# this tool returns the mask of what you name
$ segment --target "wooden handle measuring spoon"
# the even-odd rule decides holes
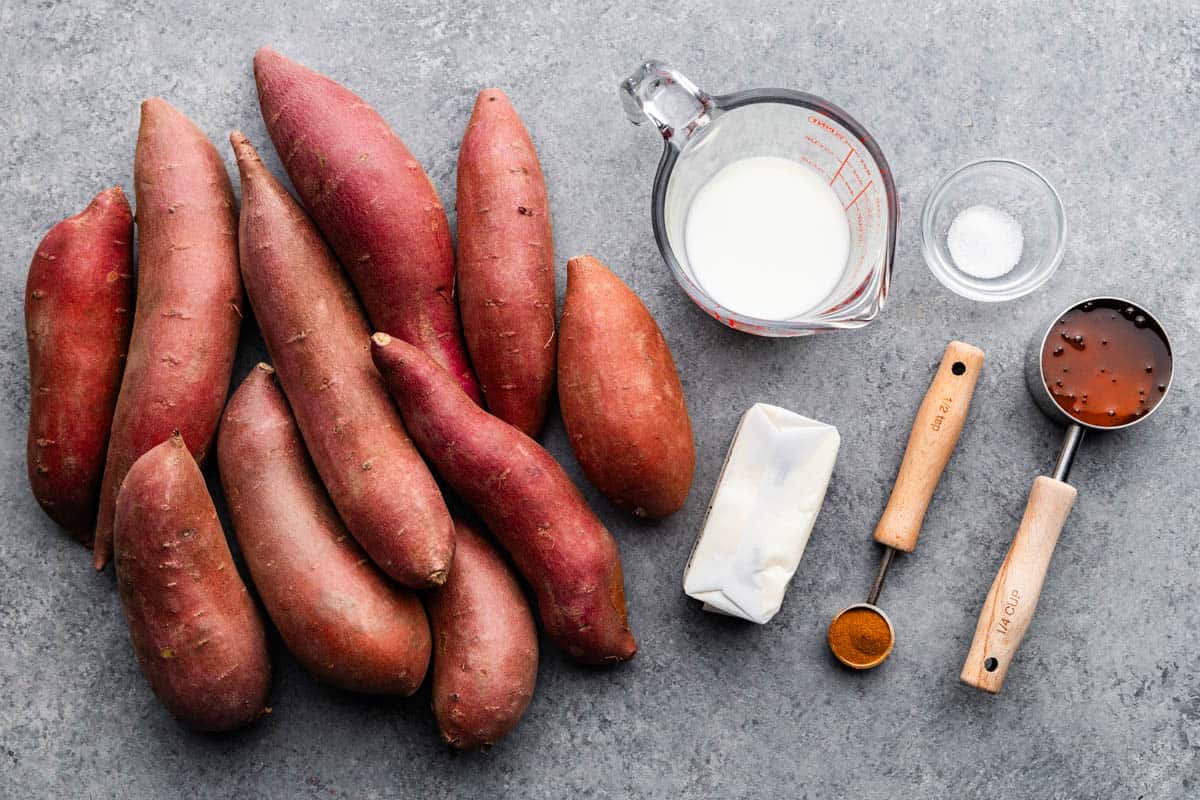
[[[938,370],[916,415],[896,481],[888,503],[876,527],[874,538],[879,543],[906,553],[914,550],[929,503],[964,426],[984,358],[983,350],[962,342],[952,341],[947,347]]]
[[[828,639],[833,654],[842,664],[855,669],[870,669],[882,663],[892,651],[894,629],[889,619],[876,604],[887,571],[897,551],[910,552],[914,550],[929,503],[964,426],[984,358],[983,350],[954,340],[947,347],[937,372],[917,412],[891,496],[875,530],[874,539],[885,547],[883,557],[866,602],[853,605],[839,612],[830,624]]]

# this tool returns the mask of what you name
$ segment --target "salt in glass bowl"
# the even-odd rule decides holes
[[[995,158],[975,161],[959,167],[939,182],[927,199],[921,215],[921,249],[929,269],[943,285],[963,297],[984,302],[1001,302],[1024,296],[1045,284],[1061,263],[1065,250],[1067,223],[1061,198],[1047,179],[1031,167],[1013,160]],[[992,206],[1011,215],[1021,227],[1024,241],[1020,259],[1010,272],[995,278],[975,277],[957,266],[947,246],[947,234],[957,215],[965,209],[976,205]]]

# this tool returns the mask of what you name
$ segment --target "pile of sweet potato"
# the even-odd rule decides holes
[[[680,382],[662,333],[636,295],[598,260],[571,259],[563,318],[556,331],[554,254],[545,180],[530,136],[503,91],[480,91],[459,152],[457,258],[445,210],[425,172],[378,112],[343,86],[264,47],[254,58],[261,113],[300,201],[270,173],[245,135],[230,135],[242,185],[240,212],[221,158],[209,138],[164,99],[143,102],[135,159],[137,277],[134,293],[134,216],[120,187],[101,192],[83,212],[54,226],[35,251],[25,295],[32,393],[27,466],[35,498],[54,520],[92,550],[98,571],[112,559],[136,657],[154,693],[178,720],[201,731],[230,731],[267,710],[271,668],[260,606],[297,660],[317,679],[351,691],[409,696],[432,670],[433,711],[443,739],[459,749],[491,745],[514,728],[532,698],[538,666],[538,638],[523,579],[548,637],[572,658],[591,665],[624,661],[638,649],[627,620],[623,574],[616,543],[557,462],[537,443],[556,384],[569,440],[587,476],[616,505],[642,517],[669,516],[686,501],[694,465],[692,433]],[[273,364],[259,364],[226,402],[246,301],[252,309]],[[259,603],[242,580],[200,468],[213,446],[240,553]]]

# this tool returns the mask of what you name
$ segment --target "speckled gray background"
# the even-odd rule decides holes
[[[0,795],[7,797],[794,797],[1185,798],[1200,792],[1200,551],[1193,409],[1200,290],[1197,285],[1200,15],[1190,3],[1005,3],[1002,8],[950,3],[618,2],[384,3],[314,2],[262,11],[247,3],[93,2],[83,5],[0,3],[0,233],[4,242],[0,348],[4,409],[0,416]],[[632,522],[584,488],[621,543],[639,656],[629,665],[601,672],[576,668],[546,646],[534,703],[514,735],[487,754],[452,755],[437,740],[425,692],[406,702],[360,698],[319,687],[277,646],[272,716],[243,733],[216,738],[186,733],[156,703],[134,664],[111,575],[93,575],[87,554],[54,529],[27,491],[23,455],[28,398],[20,303],[29,256],[46,229],[110,183],[130,184],[139,100],[160,93],[193,117],[227,154],[226,132],[241,127],[279,170],[258,113],[249,59],[264,42],[347,83],[379,107],[428,169],[448,207],[453,203],[456,149],[478,87],[504,86],[534,135],[549,179],[561,281],[566,257],[588,250],[610,263],[647,301],[675,351],[695,422],[700,465],[686,510],[657,526]],[[877,135],[895,171],[902,208],[893,297],[881,318],[866,331],[805,340],[765,341],[730,332],[706,319],[675,287],[652,242],[647,201],[660,141],[624,121],[614,87],[643,57],[667,58],[714,93],[771,84],[809,90],[844,106]],[[1168,405],[1144,428],[1087,441],[1071,478],[1080,490],[1033,627],[999,698],[962,687],[957,677],[983,596],[1016,526],[1032,476],[1050,468],[1061,431],[1037,413],[1024,391],[1019,365],[1027,337],[1061,306],[1092,292],[1129,294],[1158,312],[1174,336],[1179,374]],[[763,628],[706,615],[680,593],[681,574],[738,415],[761,399],[838,425],[844,442],[826,504],[782,613]],[[944,291],[923,266],[916,239],[920,205],[936,179],[961,162],[993,153],[1030,161],[1058,184],[1071,220],[1069,251],[1060,273],[1035,296],[1000,306],[977,305]],[[823,639],[832,612],[864,594],[878,555],[870,539],[904,446],[910,419],[946,341],[955,336],[982,346],[989,356],[968,427],[938,492],[917,553],[894,568],[883,601],[901,636],[889,663],[869,675],[848,674],[830,661]],[[574,476],[580,476],[556,419],[545,440]],[[236,377],[264,354],[256,333],[246,330]]]

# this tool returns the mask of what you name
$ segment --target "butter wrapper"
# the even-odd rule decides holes
[[[741,419],[716,486],[702,529],[684,572],[684,590],[687,595],[703,602],[705,610],[746,619],[759,624],[768,622],[780,609],[785,592],[799,564],[824,499],[841,441],[836,428],[773,405],[757,403]]]

